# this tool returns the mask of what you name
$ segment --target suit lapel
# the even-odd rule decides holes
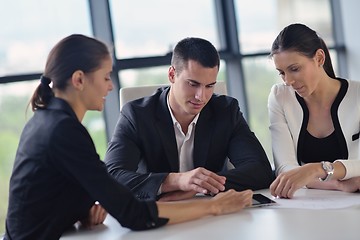
[[[212,116],[212,111],[208,103],[201,112],[195,129],[194,148],[193,158],[194,162],[194,168],[200,167],[204,167],[208,158],[209,148],[210,150],[210,144],[215,126],[215,122],[214,118],[210,117]]]
[[[163,147],[164,145],[164,150],[170,166],[171,167],[171,171],[175,172],[179,172],[179,162],[178,155],[177,146],[174,129],[172,122],[171,116],[168,110],[166,99],[167,97],[168,89],[162,92],[159,99],[159,105],[157,106],[156,115],[157,119],[156,123],[156,127],[162,142]]]

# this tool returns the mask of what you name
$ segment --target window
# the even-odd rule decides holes
[[[91,31],[90,19],[88,15],[88,8],[86,0],[72,0],[56,1],[34,0],[29,1],[25,0],[18,0],[16,1],[8,1],[1,6],[2,10],[0,15],[0,19],[3,24],[0,33],[0,75],[10,75],[39,72],[43,70],[49,50],[60,39],[72,33],[80,33],[90,35]]]
[[[172,0],[171,4],[166,0],[154,0],[150,1],[136,0],[129,1],[125,0],[110,0],[110,8],[112,12],[112,19],[116,51],[116,55],[119,59],[132,57],[161,56],[171,51],[178,41],[186,37],[200,37],[205,38],[213,43],[215,47],[219,47],[216,29],[216,21],[213,1],[205,0]]]
[[[43,71],[48,53],[55,43],[65,36],[75,33],[81,33],[87,35],[91,35],[91,25],[87,0],[70,0],[56,1],[34,0],[19,0],[15,1],[3,1],[1,8],[0,21],[2,25],[0,33],[0,76],[7,76],[38,73]],[[32,94],[38,84],[39,79],[24,79],[26,82],[0,84],[0,170],[0,236],[5,230],[5,221],[7,209],[8,199],[9,180],[13,164],[20,135],[25,123],[32,115],[31,107],[26,113],[26,108]],[[96,145],[105,153],[105,149],[106,141],[103,134],[99,134],[98,130],[89,132],[93,135],[100,135],[100,141],[95,140]],[[95,127],[94,121],[100,122],[96,126],[104,125],[101,115],[93,116],[94,120],[86,120],[90,125]]]
[[[141,85],[149,85],[164,84],[169,83],[167,75],[168,69],[169,65],[170,67],[170,62],[168,66],[154,67],[148,68],[134,69],[124,70],[120,71],[120,82],[122,87],[125,87]]]
[[[26,108],[33,91],[37,85],[35,81],[28,81],[25,83],[21,83],[1,84],[0,87],[0,132],[0,189],[0,233],[4,232],[6,212],[7,212],[8,199],[9,181],[18,144],[20,135],[25,123],[32,115],[31,107],[27,112]]]
[[[330,0],[319,0],[315,1],[311,0],[256,0],[252,1],[240,0],[235,0],[235,6],[236,8],[239,39],[241,50],[243,54],[257,52],[269,51],[273,41],[280,31],[288,24],[299,22],[307,25],[318,32],[328,45],[334,44],[331,20]]]

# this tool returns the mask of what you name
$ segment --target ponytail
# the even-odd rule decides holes
[[[32,111],[36,111],[38,109],[45,109],[48,104],[50,100],[54,95],[49,85],[51,83],[51,79],[47,77],[43,76],[41,76],[40,83],[39,85],[34,92],[32,97],[30,101],[32,107]]]
[[[102,63],[103,59],[110,56],[108,47],[102,42],[96,39],[79,34],[74,34],[60,40],[51,50],[48,56],[45,68],[41,77],[39,86],[36,89],[29,103],[31,106],[33,111],[46,108],[54,94],[53,90],[60,92],[66,91],[66,89],[73,73],[78,70],[82,71],[86,74],[94,71],[100,68]],[[52,87],[49,87],[50,83],[52,83]]]
[[[319,37],[320,41],[321,49],[325,52],[325,56],[324,69],[328,76],[332,78],[336,78],[335,73],[333,68],[331,59],[328,48],[327,47],[323,39]]]

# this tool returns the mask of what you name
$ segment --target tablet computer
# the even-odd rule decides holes
[[[252,205],[251,207],[255,207],[268,206],[276,204],[277,203],[273,200],[267,197],[262,194],[253,194]]]

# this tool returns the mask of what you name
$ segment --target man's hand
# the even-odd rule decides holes
[[[83,227],[90,228],[91,228],[96,225],[101,224],[103,223],[106,217],[107,213],[106,211],[100,204],[96,203],[91,207],[90,211],[89,209],[89,214],[87,218],[80,220],[81,223]]]
[[[225,186],[226,179],[224,176],[220,176],[204,168],[200,167],[193,170],[185,172],[179,173],[170,173],[165,180],[162,185],[162,191],[163,193],[176,191],[180,190],[186,192],[193,191],[197,193],[209,194],[211,193],[216,194],[220,192],[225,190]]]

